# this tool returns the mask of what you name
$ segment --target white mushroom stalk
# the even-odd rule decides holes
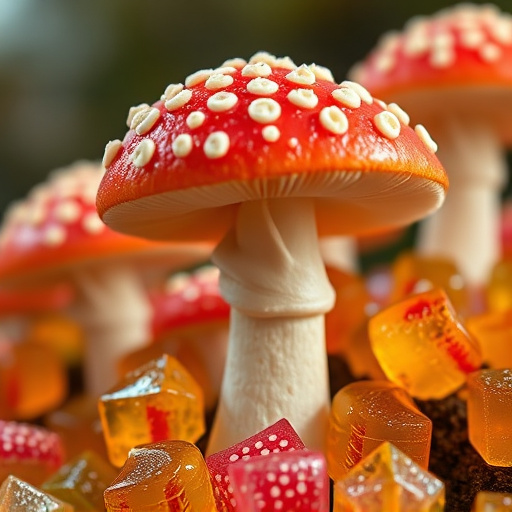
[[[151,339],[151,318],[152,312],[147,293],[141,278],[133,269],[121,263],[117,265],[98,266],[77,272],[74,277],[78,295],[77,300],[71,311],[84,330],[86,341],[84,348],[85,352],[84,373],[85,387],[92,396],[97,397],[110,389],[118,380],[117,366],[121,357],[146,345]]]
[[[500,194],[506,182],[506,164],[505,153],[493,131],[479,120],[465,120],[461,123],[453,119],[438,129],[439,156],[450,175],[451,189],[442,208],[424,221],[420,227],[418,239],[418,253],[428,256],[443,255],[455,261],[468,283],[477,286],[486,283],[493,265],[501,258],[501,244],[499,235],[501,204]]]
[[[334,304],[334,292],[327,278],[318,246],[313,201],[305,199],[282,199],[270,201],[254,201],[241,205],[235,226],[214,252],[213,261],[221,270],[220,287],[225,299],[231,306],[231,325],[227,359],[219,406],[209,443],[208,452],[214,453],[285,417],[299,431],[304,442],[310,449],[323,449],[330,400],[324,330],[324,315]]]

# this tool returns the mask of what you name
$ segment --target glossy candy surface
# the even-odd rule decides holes
[[[41,489],[55,497],[72,505],[76,512],[100,511],[104,510],[104,502],[103,493],[117,475],[117,471],[94,452],[88,451],[69,461],[41,485]]]
[[[351,470],[345,477],[335,482],[334,493],[334,512],[396,512],[439,512],[443,510],[444,504],[444,484],[433,475],[416,465],[413,461],[391,444],[386,442],[381,445],[355,466]]]
[[[512,258],[508,258],[497,262],[492,269],[486,288],[486,295],[488,310],[496,312],[503,312],[512,309]]]
[[[508,493],[489,492],[481,491],[477,495],[473,503],[471,512],[510,512],[512,509],[512,494]]]
[[[4,480],[0,488],[0,512],[75,512],[72,506],[55,498],[31,485],[26,482],[11,475]]]
[[[282,419],[264,430],[225,450],[212,454],[205,459],[210,473],[217,506],[220,511],[233,511],[236,503],[228,472],[229,466],[239,460],[246,461],[258,456],[266,456],[272,453],[285,452],[304,449],[304,443],[287,420]]]
[[[38,485],[59,468],[64,460],[64,450],[60,439],[58,435],[44,428],[22,423],[0,420],[0,482],[11,474],[33,485]]]
[[[468,378],[468,429],[470,442],[477,451],[488,464],[496,466],[512,467],[512,419],[509,414],[512,409],[512,369],[502,369],[498,370],[482,370],[472,373]]]
[[[246,512],[273,512],[277,511],[300,512],[329,512],[329,484],[324,456],[320,452],[297,450],[290,452],[283,452],[255,457],[245,461],[241,460],[228,466],[228,471],[237,509]]]
[[[47,412],[58,405],[64,400],[68,391],[68,382],[65,368],[63,362],[53,349],[29,342],[14,342],[0,337],[0,419],[29,420]]]
[[[129,456],[117,477],[107,489],[104,494],[106,510],[112,512],[217,512],[207,469],[201,453],[192,443],[168,440],[139,446],[131,450]]]
[[[428,465],[432,431],[432,421],[419,411],[412,399],[403,388],[386,381],[362,381],[350,384],[341,389],[335,396],[332,403],[327,440],[327,458],[330,477],[335,481],[340,479],[356,464],[379,446],[382,442],[389,441],[413,460],[420,466],[426,469]]]
[[[196,442],[205,431],[203,398],[201,389],[185,368],[175,358],[165,355],[160,358],[152,361],[130,373],[114,388],[99,398],[99,410],[110,462],[116,466],[122,466],[131,448],[137,445],[169,439],[178,439],[191,442]]]
[[[491,368],[503,368],[512,367],[512,309],[504,311],[492,311],[468,317],[465,322],[466,327],[468,331],[477,341],[481,347],[483,362]]]
[[[372,317],[369,324],[369,334],[374,353],[388,379],[402,386],[414,397],[422,399],[439,399],[447,396],[462,386],[465,382],[467,374],[478,369],[482,362],[480,349],[476,341],[471,338],[459,321],[447,296],[441,289],[434,289],[407,298],[389,307]]]

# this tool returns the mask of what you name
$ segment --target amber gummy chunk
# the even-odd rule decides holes
[[[439,288],[407,298],[383,310],[372,317],[369,323],[369,335],[373,351],[387,378],[406,389],[413,397],[421,399],[442,399],[458,389],[465,383],[467,374],[478,369],[482,363],[481,353],[478,344],[467,332],[458,319],[446,293]]]
[[[75,512],[100,511],[104,510],[104,502],[103,493],[117,475],[117,471],[94,452],[84,452],[84,453],[68,462],[41,485],[41,489],[55,497],[70,504],[75,508]]]
[[[334,512],[381,512],[385,511],[416,512],[439,512],[443,510],[445,499],[445,493],[444,484],[433,475],[418,466],[408,457],[390,443],[386,442],[382,444],[350,470],[348,474],[334,484]]]
[[[99,411],[110,463],[118,467],[122,466],[130,450],[137,445],[169,439],[196,442],[205,431],[204,409],[202,390],[188,372],[175,358],[165,355],[131,372],[114,388],[99,398]]]
[[[394,303],[412,295],[437,288],[443,289],[446,293],[458,314],[468,314],[470,310],[470,293],[467,286],[454,261],[448,258],[421,255],[408,251],[400,254],[395,260],[392,266],[393,285],[390,296],[390,302]]]
[[[364,322],[365,318],[365,307],[371,300],[370,296],[366,288],[364,280],[361,276],[342,271],[333,267],[326,266],[327,275],[336,293],[336,300],[333,309],[325,315],[326,331],[326,343],[328,354],[340,354],[345,352],[347,345],[352,334],[360,324]]]
[[[512,369],[497,369],[495,370],[482,370],[472,373],[468,378],[468,429],[470,442],[475,449],[488,464],[495,466],[512,467]]]
[[[466,319],[465,324],[468,331],[477,341],[481,348],[483,361],[491,368],[508,368],[512,367],[512,309],[505,311],[493,311],[471,316]]]
[[[510,512],[512,509],[512,494],[508,493],[489,492],[481,491],[476,496],[472,507],[471,512]]]
[[[498,312],[506,311],[512,308],[512,258],[507,258],[496,263],[492,269],[491,274],[487,282],[486,291],[487,306],[489,311]]]
[[[64,459],[64,452],[60,436],[42,427],[16,422],[0,421],[0,483],[9,475],[13,475],[29,483],[37,486],[60,467]]]
[[[0,488],[0,512],[75,512],[72,506],[36,488],[24,481],[11,475],[4,480]]]
[[[412,399],[403,388],[386,381],[363,381],[352,383],[341,389],[334,397],[331,409],[327,439],[327,456],[329,475],[333,480],[340,480],[352,467],[378,447],[381,443],[387,441],[391,442],[423,468],[427,469],[432,435],[432,422],[416,406]]]
[[[99,417],[97,399],[87,395],[76,396],[69,400],[60,408],[50,412],[44,417],[45,426],[58,434],[62,441],[65,448],[66,455],[70,459],[78,456],[85,451],[92,451],[107,459],[107,453],[100,420]]]
[[[168,440],[139,446],[131,450],[127,459],[118,476],[104,492],[106,512],[142,512],[146,511],[171,512],[217,512],[207,467],[201,453],[197,447],[188,442]]]
[[[28,342],[12,342],[1,338],[0,343],[0,415],[1,419],[30,420],[53,409],[63,402],[68,391],[68,384],[66,372],[63,362],[53,349]]]

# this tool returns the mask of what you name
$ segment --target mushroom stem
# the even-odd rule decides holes
[[[505,156],[497,138],[488,127],[470,119],[447,121],[435,136],[440,146],[438,155],[448,172],[450,181],[450,191],[441,209],[424,221],[420,227],[418,242],[418,253],[427,256],[441,255],[450,258],[458,265],[460,271],[470,285],[478,286],[486,283],[492,266],[499,260],[501,253],[499,233],[500,203],[500,193],[505,182],[506,172]]]
[[[296,198],[247,202],[240,206],[235,228],[229,232],[214,253],[213,260],[220,269],[220,291],[232,309],[227,358],[218,409],[209,442],[208,453],[214,453],[250,436],[282,418],[288,419],[309,448],[323,449],[329,409],[329,390],[324,325],[324,314],[334,305],[334,292],[327,277],[318,246],[313,200]]]
[[[79,295],[73,312],[83,328],[86,336],[84,371],[85,388],[88,393],[96,397],[105,392],[117,382],[117,364],[120,357],[141,347],[150,340],[150,330],[151,310],[147,295],[141,282],[131,268],[119,265],[93,269],[77,274],[75,280]]]

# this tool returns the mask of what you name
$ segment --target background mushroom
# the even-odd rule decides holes
[[[144,240],[120,235],[107,228],[99,218],[95,206],[95,195],[104,170],[98,163],[78,162],[55,173],[46,182],[34,188],[26,200],[15,203],[7,213],[2,227],[0,246],[0,283],[5,286],[22,288],[44,283],[71,280],[77,289],[72,313],[76,315],[84,329],[86,338],[85,357],[85,378],[87,390],[96,397],[116,380],[115,363],[121,355],[145,343],[150,339],[151,309],[139,270],[143,262],[150,265],[162,260],[165,254],[165,271],[201,260],[206,256],[205,246],[150,243]]]
[[[98,191],[97,207],[106,224],[119,231],[161,240],[218,240],[212,261],[221,269],[220,291],[231,307],[230,340],[219,406],[210,440],[209,452],[215,452],[249,436],[281,418],[288,418],[308,447],[323,447],[329,404],[329,397],[324,330],[324,313],[332,307],[335,297],[327,278],[318,246],[318,235],[363,233],[386,226],[408,224],[440,206],[447,184],[445,173],[434,154],[435,146],[423,127],[411,128],[363,88],[351,82],[335,83],[329,70],[316,65],[298,67],[288,58],[278,59],[262,51],[248,62],[237,58],[226,62],[219,68],[198,71],[185,79],[185,84],[171,84],[156,104],[140,108],[135,115],[152,120],[150,129],[138,130],[135,122],[123,140],[108,143],[105,158],[107,171]]]
[[[500,258],[501,250],[499,231],[500,196],[506,180],[505,145],[512,145],[512,125],[510,121],[512,104],[512,18],[491,4],[477,5],[464,3],[441,11],[429,18],[420,16],[413,18],[407,23],[403,32],[386,34],[364,62],[353,68],[352,77],[383,99],[399,103],[414,119],[426,124],[440,147],[439,157],[450,175],[451,191],[443,207],[422,224],[418,240],[418,250],[421,254],[448,257],[454,260],[469,283],[477,286],[486,282],[491,266]]]

